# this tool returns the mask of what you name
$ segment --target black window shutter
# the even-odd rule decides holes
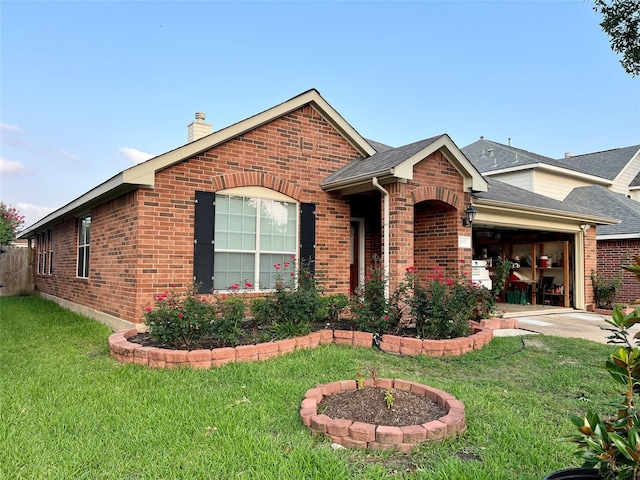
[[[300,262],[307,265],[311,273],[315,273],[315,221],[316,205],[309,203],[301,203],[300,208]]]
[[[212,192],[204,192],[196,191],[195,196],[194,244],[194,280],[198,287],[198,293],[210,293],[213,288],[214,264],[215,194]]]

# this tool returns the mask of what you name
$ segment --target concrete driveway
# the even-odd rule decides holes
[[[599,327],[607,325],[603,319],[612,317],[579,310],[562,309],[550,311],[533,310],[529,312],[509,312],[504,314],[505,318],[515,318],[518,322],[519,329],[507,329],[494,331],[494,336],[533,335],[537,334],[586,339],[606,344],[608,332],[602,331]],[[634,333],[640,331],[640,327],[636,325],[630,330]]]

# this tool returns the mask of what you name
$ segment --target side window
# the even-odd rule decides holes
[[[78,251],[77,272],[77,276],[81,278],[89,278],[90,241],[90,235],[91,217],[86,215],[86,217],[79,219],[78,232]]]
[[[49,256],[48,269],[47,274],[52,275],[53,273],[53,229],[49,229],[48,232],[48,244]]]

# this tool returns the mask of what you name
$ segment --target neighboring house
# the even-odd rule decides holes
[[[272,290],[276,281],[274,265],[292,261],[310,261],[327,293],[347,293],[362,285],[367,265],[376,254],[382,257],[392,290],[401,280],[408,266],[415,266],[424,273],[438,264],[455,273],[462,266],[469,275],[471,259],[480,252],[472,240],[472,231],[460,221],[473,199],[478,213],[473,227],[525,236],[541,249],[549,242],[564,242],[572,273],[564,281],[572,286],[571,303],[581,309],[593,299],[585,285],[591,267],[595,267],[595,236],[583,226],[614,222],[611,218],[585,209],[576,208],[491,180],[492,188],[446,133],[397,148],[366,140],[313,89],[282,103],[240,122],[212,133],[200,113],[188,129],[189,143],[123,171],[26,229],[20,236],[29,239],[37,252],[36,288],[39,293],[115,327],[142,322],[144,307],[153,300],[153,295],[173,287],[184,289],[197,282],[203,295],[212,290],[225,292],[233,283],[251,284],[242,294],[259,295]]]
[[[600,214],[619,219],[619,224],[602,224],[597,227],[597,269],[610,278],[618,273],[621,264],[627,262],[640,253],[640,164],[640,145],[574,156],[568,152],[563,159],[554,159],[482,138],[461,150],[487,179],[494,179],[565,202],[570,205],[585,207]],[[628,303],[640,297],[640,287],[632,274],[625,272],[622,290],[617,301]]]
[[[590,187],[577,187],[566,197],[565,202],[582,206],[615,218],[621,219],[621,223],[616,225],[601,225],[597,227],[597,246],[598,260],[597,269],[608,278],[613,278],[621,271],[620,266],[634,263],[634,256],[640,256],[640,202],[633,200],[622,194],[611,191],[601,186],[594,186]],[[624,271],[622,288],[616,300],[623,303],[630,303],[640,298],[640,283],[631,272]]]

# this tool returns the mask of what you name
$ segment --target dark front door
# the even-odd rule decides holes
[[[356,291],[359,285],[359,267],[360,263],[359,252],[360,254],[359,222],[355,221],[351,221],[350,226],[350,291],[352,292]]]

